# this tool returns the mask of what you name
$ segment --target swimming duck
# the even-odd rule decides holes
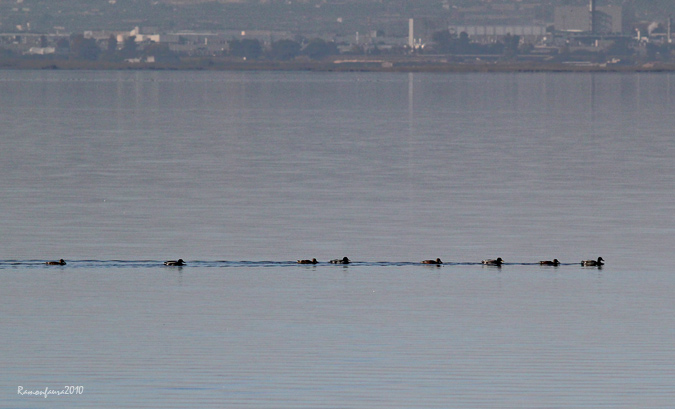
[[[440,258],[435,259],[437,260],[424,260],[420,263],[425,264],[434,264],[438,265],[443,264],[443,263]]]
[[[487,259],[482,261],[482,264],[487,265],[501,266],[503,263],[503,261],[501,257],[500,257],[496,259]]]
[[[297,262],[300,264],[317,264],[318,262],[315,257],[311,260],[298,260]]]
[[[348,264],[352,261],[347,257],[343,257],[342,259],[334,259],[330,261],[330,263],[335,264]]]
[[[548,260],[539,262],[540,265],[553,266],[557,266],[561,263],[557,260],[559,259],[553,259],[552,261]]]
[[[59,261],[48,261],[44,264],[51,265],[66,265],[66,261],[65,263],[64,259],[60,259]]]
[[[584,266],[595,266],[599,267],[603,265],[604,265],[604,260],[602,257],[598,257],[598,259],[596,260],[585,260],[581,261],[581,265]]]
[[[169,266],[184,266],[185,264],[185,263],[182,258],[177,260],[172,260],[166,261],[165,260],[164,265]]]

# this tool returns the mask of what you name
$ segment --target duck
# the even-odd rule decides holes
[[[604,260],[602,257],[598,257],[598,259],[596,260],[582,260],[581,263],[582,266],[594,266],[601,267],[603,264],[604,266]]]
[[[318,262],[315,257],[311,260],[298,260],[297,263],[300,264],[317,264]]]
[[[501,266],[503,263],[503,261],[501,257],[500,257],[496,259],[487,259],[482,261],[482,264],[485,265]]]
[[[342,259],[334,259],[330,261],[330,263],[335,264],[348,264],[352,261],[347,257],[343,257]]]
[[[66,265],[66,261],[65,263],[64,259],[60,259],[59,261],[48,261],[44,264],[51,265]]]
[[[433,264],[438,265],[443,264],[443,263],[440,258],[435,259],[437,260],[424,260],[420,262],[423,264]]]
[[[172,260],[166,261],[165,260],[164,265],[169,266],[184,266],[185,264],[185,263],[182,258],[177,260]]]
[[[556,266],[560,265],[560,262],[557,260],[559,259],[553,259],[552,261],[548,260],[544,261],[539,261],[540,266],[541,265],[552,266]]]

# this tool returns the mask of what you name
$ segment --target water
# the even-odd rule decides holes
[[[0,184],[3,194],[0,204],[0,324],[0,407],[72,407],[505,408],[667,408],[675,401],[673,280],[668,260],[673,246],[674,127],[673,106],[675,88],[670,74],[375,74],[140,72],[0,72]],[[60,390],[65,385],[83,385],[83,395],[39,397],[19,396],[16,388]],[[603,269],[579,267],[578,261],[601,256],[608,261]],[[501,256],[507,262],[503,268],[483,267],[479,260]],[[348,266],[328,265],[325,261],[346,256],[357,262]],[[187,259],[184,268],[163,267],[163,259]],[[536,262],[556,257],[565,265],[541,268]],[[421,266],[419,260],[440,257],[447,265]],[[294,260],[315,257],[324,263],[300,267]],[[43,261],[66,258],[67,266],[45,266]]]

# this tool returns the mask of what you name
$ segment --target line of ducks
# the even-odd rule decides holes
[[[164,265],[171,266],[184,266],[185,264],[184,260],[183,259],[179,259],[177,260],[172,260],[166,261],[165,260]],[[48,261],[44,264],[49,265],[65,265],[67,264],[64,259],[60,259],[59,261]]]
[[[581,266],[590,266],[601,267],[604,263],[604,259],[598,256],[597,260],[585,260],[581,261]],[[482,265],[501,266],[503,263],[503,259],[500,256],[499,258],[482,260]],[[183,259],[165,261],[163,265],[170,266],[182,266],[187,265],[186,264]],[[557,266],[561,264],[557,259],[540,261],[539,262],[540,265],[551,266]],[[347,257],[343,257],[342,259],[336,259],[330,260],[330,264],[350,264],[351,260]],[[432,259],[420,261],[423,264],[439,265],[443,264],[442,259],[438,258],[434,260]],[[297,264],[317,264],[319,263],[316,258],[311,259],[297,260]],[[66,265],[66,262],[62,258],[58,261],[47,261],[46,265]]]
[[[347,264],[351,263],[351,261],[348,257],[344,257],[341,259],[336,259],[330,260],[331,265],[332,264]],[[314,258],[310,260],[298,260],[297,263],[300,264],[316,264],[319,262]]]
[[[594,260],[581,260],[581,266],[594,266],[599,267],[604,265],[604,260],[601,256]],[[501,266],[504,262],[502,258],[498,257],[499,258],[482,260],[482,265]],[[552,266],[557,266],[561,264],[558,259],[539,261],[539,265]],[[348,257],[344,257],[341,259],[336,259],[330,260],[330,263],[335,264],[348,264],[352,261]],[[442,259],[438,258],[434,260],[430,259],[421,261],[422,264],[426,264],[439,265],[443,264]],[[318,262],[315,257],[314,259],[297,260],[297,264],[317,264]]]
[[[590,266],[601,267],[604,263],[604,259],[601,257],[599,257],[595,260],[582,260],[580,264],[583,266]],[[503,259],[499,257],[495,259],[490,259],[482,260],[482,264],[484,265],[501,266],[503,263]],[[562,263],[557,259],[547,260],[539,261],[539,265],[550,266],[558,266]],[[437,265],[444,264],[439,257],[435,260],[424,260],[420,263],[427,264],[433,264]]]

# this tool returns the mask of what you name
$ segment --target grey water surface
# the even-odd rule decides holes
[[[454,74],[0,71],[0,342],[0,408],[146,407],[311,408],[671,408],[675,399],[675,284],[670,260],[674,243],[675,187],[675,77],[668,74]],[[17,390],[61,390],[68,385],[82,386],[82,394],[27,396]],[[579,261],[603,256],[607,263],[602,269],[579,266]],[[482,258],[504,258],[502,268],[481,266]],[[356,262],[345,267],[326,262],[345,255]],[[164,267],[163,260],[185,258],[186,267]],[[419,265],[420,260],[441,257],[443,266]],[[563,266],[539,267],[538,261],[557,258]],[[66,266],[46,266],[45,261],[66,258]],[[297,265],[295,260],[315,258],[320,265]]]

